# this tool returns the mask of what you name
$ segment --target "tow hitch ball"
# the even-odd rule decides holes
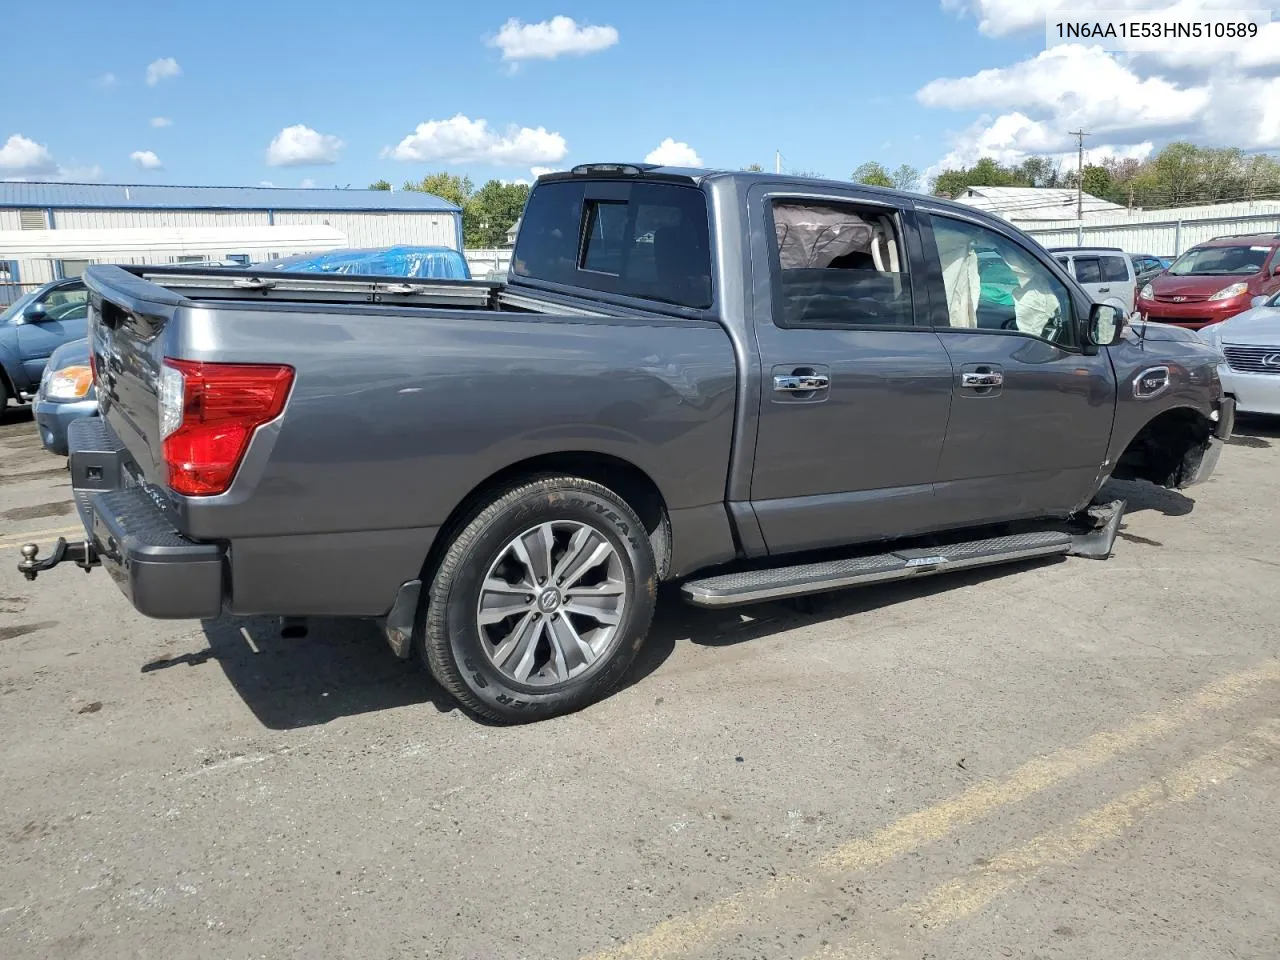
[[[45,571],[63,562],[73,562],[87,573],[100,563],[99,558],[92,544],[86,541],[69,543],[63,538],[58,538],[48,558],[38,560],[39,546],[32,542],[20,547],[23,560],[18,563],[18,569],[28,581],[34,581],[40,572]]]

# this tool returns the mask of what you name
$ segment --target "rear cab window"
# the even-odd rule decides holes
[[[541,182],[532,192],[525,209],[513,256],[513,272],[519,277],[695,309],[708,309],[713,301],[708,208],[705,195],[697,186],[637,180],[583,180]]]

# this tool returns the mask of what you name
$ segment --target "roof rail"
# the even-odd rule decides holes
[[[1104,251],[1124,253],[1125,249],[1118,247],[1101,246],[1087,245],[1076,245],[1072,246],[1067,246],[1047,248],[1049,252],[1065,252],[1079,250]]]
[[[1272,233],[1269,231],[1264,230],[1235,234],[1220,235],[1212,237],[1211,241],[1244,237],[1264,237],[1270,235],[1272,239],[1280,240],[1280,233]]]

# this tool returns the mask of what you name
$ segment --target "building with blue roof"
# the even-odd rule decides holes
[[[14,292],[61,277],[77,275],[91,262],[168,263],[204,260],[242,261],[311,252],[307,238],[315,235],[316,251],[333,247],[332,237],[341,234],[341,246],[366,248],[398,245],[441,246],[463,250],[461,209],[440,197],[421,192],[350,189],[194,186],[0,181],[0,288],[0,302],[12,299]],[[188,247],[174,245],[175,231],[180,231]],[[146,231],[156,231],[152,249]],[[52,231],[38,238],[28,231]]]

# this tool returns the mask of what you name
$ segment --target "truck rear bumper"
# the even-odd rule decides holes
[[[192,541],[179,531],[168,514],[162,497],[143,484],[135,483],[123,468],[126,456],[123,445],[102,418],[89,418],[69,424],[68,445],[75,501],[85,532],[85,553],[91,562],[101,564],[140,613],[153,618],[178,619],[213,617],[223,612],[225,551],[222,544]]]

